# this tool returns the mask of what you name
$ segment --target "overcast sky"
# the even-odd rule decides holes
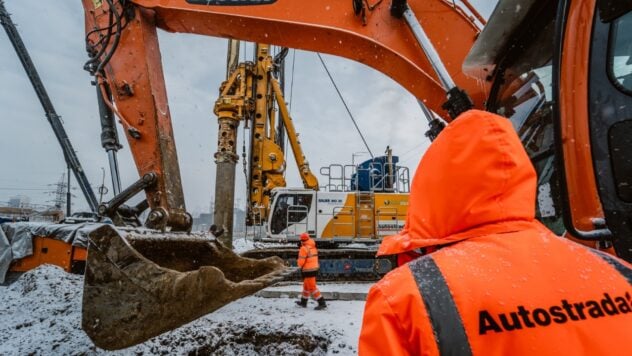
[[[100,144],[100,127],[94,87],[90,85],[91,77],[82,68],[87,58],[85,51],[83,9],[78,1],[6,0],[5,4],[19,30],[58,113],[63,119],[66,130],[91,183],[95,188],[102,183],[102,167],[106,174],[105,185],[111,189],[107,157]],[[212,111],[220,83],[225,79],[226,40],[187,34],[172,34],[160,31],[159,36],[170,108],[178,153],[187,209],[195,215],[208,211],[214,190],[215,170],[213,154],[216,150],[217,120]],[[29,195],[32,203],[49,204],[53,197],[49,192],[67,169],[59,146],[28,79],[4,31],[0,33],[0,206],[14,195]],[[389,78],[370,68],[345,59],[324,55],[325,60],[374,154],[379,156],[389,144],[402,163],[409,167],[412,175],[429,142],[424,136],[427,126],[414,97]],[[289,68],[295,54],[295,67],[292,96],[286,95],[291,102],[292,116],[305,153],[314,172],[331,163],[351,164],[352,154],[367,151],[315,54],[302,51],[291,51],[287,59]],[[134,182],[138,175],[126,142],[122,142],[125,148],[118,152],[123,188]],[[245,204],[245,182],[241,159],[237,167],[236,199],[241,207]],[[292,160],[288,165],[288,186],[302,186]],[[493,9],[495,1],[473,0],[486,18]],[[77,189],[73,210],[87,210],[81,191]],[[370,158],[366,153],[358,153],[355,162]],[[288,70],[288,87],[293,77]],[[247,52],[250,59],[253,49],[248,46]],[[111,191],[103,200],[111,199]],[[241,157],[241,141],[238,152]]]

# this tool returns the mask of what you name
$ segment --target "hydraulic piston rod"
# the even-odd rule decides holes
[[[411,9],[407,5],[407,7],[403,14],[405,20],[411,29],[415,37],[419,43],[422,49],[429,60],[431,65],[436,73],[442,85],[447,92],[457,86],[456,85],[440,58],[438,53]]]
[[[103,96],[104,92],[107,96],[111,96],[108,89],[102,91],[97,84],[97,99],[99,110],[102,133],[101,134],[101,142],[102,146],[107,152],[111,176],[114,196],[116,196],[122,191],[121,186],[119,170],[117,156],[117,152],[121,147],[116,129],[114,116],[112,110],[105,104]],[[106,99],[111,101],[111,97]]]
[[[447,110],[451,118],[454,119],[462,113],[472,108],[474,104],[465,91],[456,86],[455,82],[450,75],[439,55],[413,11],[408,5],[406,0],[393,0],[391,8],[391,14],[395,17],[404,19],[410,28],[430,63],[447,95],[448,101],[441,106]]]
[[[422,111],[428,122],[429,128],[427,132],[426,130],[425,136],[429,138],[430,141],[434,141],[438,135],[442,130],[445,126],[445,123],[434,115],[430,109],[420,100],[417,101]]]

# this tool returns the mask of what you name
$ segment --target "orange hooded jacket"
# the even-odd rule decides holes
[[[627,263],[556,236],[535,219],[536,174],[511,124],[507,119],[486,112],[470,110],[446,127],[424,155],[412,183],[407,222],[400,234],[385,238],[377,254],[396,254],[427,246],[441,246],[438,251],[419,258],[391,272],[371,288],[366,304],[359,344],[359,355],[432,355],[445,354],[468,355],[628,355],[632,349],[632,271]]]
[[[309,276],[316,275],[319,269],[318,253],[314,239],[309,238],[305,241],[302,241],[302,244],[300,248],[298,257],[297,264],[304,276]]]

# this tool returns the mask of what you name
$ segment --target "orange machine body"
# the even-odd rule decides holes
[[[74,267],[86,262],[87,254],[87,249],[82,247],[73,246],[63,241],[49,237],[43,236],[37,236],[33,238],[33,254],[13,262],[10,268],[11,272],[25,272],[44,264],[50,264],[61,267],[67,272],[74,271]],[[80,271],[82,269],[77,267]]]
[[[581,230],[588,230],[594,228],[593,219],[598,218],[604,219],[604,215],[597,190],[592,159],[588,108],[589,64],[592,28],[592,21],[595,11],[595,1],[574,1],[570,6],[562,54],[561,72],[560,77],[565,79],[560,82],[560,114],[564,153],[564,160],[566,171],[576,173],[567,177],[566,182],[569,192],[569,200],[573,222],[576,227]]]

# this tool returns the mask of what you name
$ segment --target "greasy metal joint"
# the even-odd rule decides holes
[[[103,203],[99,205],[97,213],[102,216],[106,216],[108,211],[108,208],[106,203]]]
[[[430,139],[430,141],[434,141],[436,138],[441,132],[445,127],[445,123],[440,120],[436,118],[433,118],[429,123],[429,130],[424,135]]]
[[[407,0],[393,0],[390,9],[391,15],[397,18],[402,18],[408,6],[407,5]]]
[[[190,214],[181,210],[172,210],[169,212],[165,209],[161,207],[152,210],[149,214],[145,223],[146,227],[153,229],[165,231],[169,226],[171,231],[190,231],[193,220]]]
[[[190,231],[191,229],[193,220],[191,215],[186,212],[172,212],[169,217],[168,221],[168,225],[170,226],[172,231]]]
[[[452,119],[456,119],[459,115],[473,108],[473,103],[471,99],[466,92],[458,87],[453,87],[447,92],[447,96],[448,100],[441,107],[446,110],[449,114]]]
[[[130,136],[135,139],[139,139],[141,138],[141,134],[139,130],[133,127],[129,127],[127,131]]]
[[[165,210],[160,208],[159,208],[154,210],[150,213],[148,217],[148,221],[153,224],[154,224],[161,221],[165,218],[166,214]]]
[[[167,225],[169,214],[165,209],[161,208],[157,208],[152,210],[149,214],[145,225],[149,228],[160,230],[165,230]]]
[[[134,95],[134,91],[131,85],[128,83],[124,81],[123,83],[117,86],[117,92],[119,96],[124,97],[131,97]]]
[[[151,172],[143,175],[142,180],[144,184],[151,185],[155,184],[157,180],[157,174],[153,172]]]

